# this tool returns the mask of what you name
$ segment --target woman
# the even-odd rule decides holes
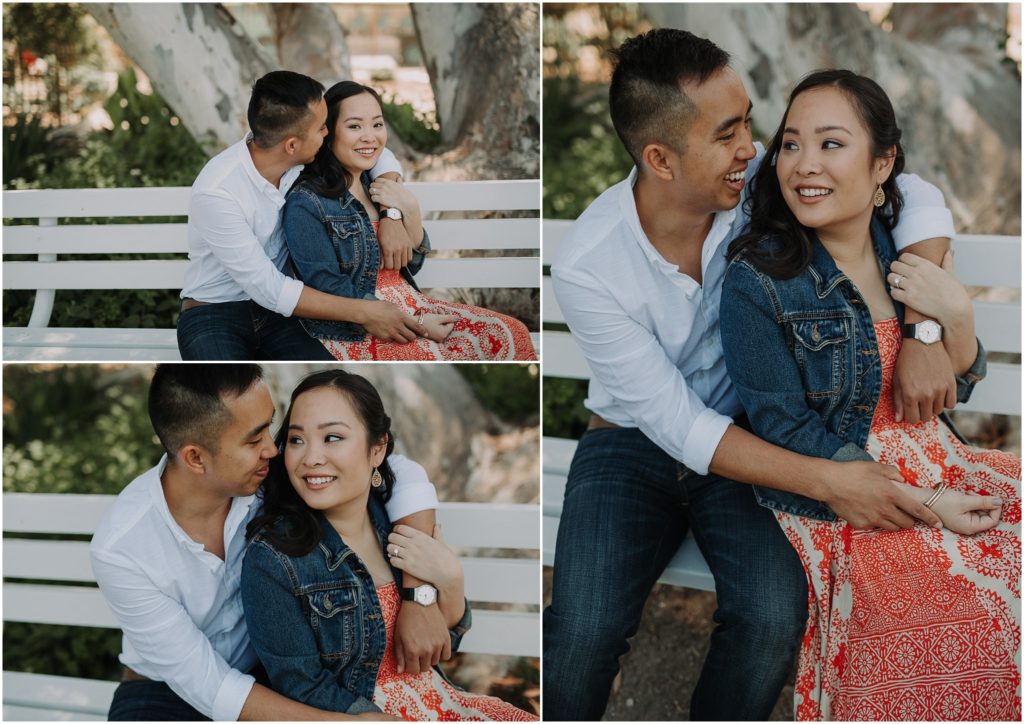
[[[901,345],[904,289],[915,288],[914,308],[937,319],[944,329],[942,340],[956,373],[961,402],[984,373],[984,353],[975,339],[970,299],[948,271],[909,256],[897,263],[890,231],[898,217],[902,201],[893,179],[904,167],[899,131],[889,99],[873,81],[846,71],[822,71],[808,76],[794,89],[787,111],[753,183],[750,232],[733,242],[722,300],[722,339],[729,371],[755,431],[765,439],[804,454],[841,459],[874,459],[893,466],[945,523],[941,530],[922,525],[896,532],[854,530],[819,502],[778,491],[757,489],[758,500],[772,509],[802,560],[810,582],[810,618],[801,649],[796,686],[796,714],[798,719],[1017,719],[1020,709],[1020,458],[1005,453],[969,448],[941,418],[913,425],[895,420],[891,390],[893,367]]]
[[[401,526],[391,535],[390,556],[385,549],[391,527],[383,507],[395,479],[387,460],[394,446],[388,418],[376,389],[363,378],[337,369],[307,376],[295,389],[276,442],[284,454],[272,460],[272,470],[263,486],[263,509],[246,530],[250,540],[243,565],[241,590],[251,640],[276,692],[322,709],[352,713],[382,711],[397,719],[526,720],[536,718],[498,699],[459,691],[432,668],[417,674],[399,673],[393,650],[393,629],[400,605],[399,570],[407,571],[437,588],[437,603],[451,630],[454,650],[469,625],[470,614],[463,593],[462,571],[457,559],[440,540]]]
[[[511,317],[477,307],[430,299],[420,292],[412,278],[421,267],[429,245],[417,200],[400,182],[380,178],[370,184],[368,174],[388,142],[379,96],[373,89],[347,80],[331,87],[326,94],[328,132],[315,160],[305,168],[289,195],[283,214],[284,233],[298,277],[320,291],[354,298],[377,297],[398,305],[417,318],[419,338],[409,343],[384,343],[366,334],[362,328],[347,322],[302,320],[307,331],[320,339],[336,358],[344,360],[536,360],[530,335],[524,324]],[[381,269],[377,232],[380,215],[378,204],[387,205],[390,217],[398,217],[415,248],[411,262],[400,271]]]

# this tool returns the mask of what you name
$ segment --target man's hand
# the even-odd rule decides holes
[[[396,716],[383,712],[362,712],[362,713],[354,715],[353,718],[359,720],[382,721],[406,721],[401,717]]]
[[[392,303],[378,300],[366,300],[360,322],[367,332],[382,341],[402,343],[412,341],[417,338],[417,328],[418,324],[414,318]]]
[[[400,607],[396,623],[395,638],[395,652],[399,674],[405,671],[415,674],[428,669],[440,661],[451,659],[451,639],[442,614],[437,604],[425,607],[410,601],[404,601]]]
[[[897,468],[868,461],[836,463],[836,472],[829,480],[824,502],[841,518],[857,529],[881,528],[890,531],[914,527],[917,520],[934,527],[942,527],[941,518],[913,496],[911,487],[892,484],[904,482]]]
[[[938,343],[928,345],[913,339],[905,339],[896,363],[893,379],[893,396],[895,419],[913,424],[931,419],[945,409],[954,407],[956,403],[956,384],[953,367],[945,347]]]
[[[393,270],[401,269],[411,262],[414,245],[402,221],[390,219],[382,215],[378,228],[378,240],[380,245],[382,268]]]

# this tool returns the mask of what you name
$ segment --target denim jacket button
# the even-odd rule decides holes
[[[812,331],[811,335],[812,341],[817,342],[821,341],[821,335],[818,326],[816,322],[812,327]]]
[[[324,597],[324,606],[326,611],[329,612],[333,610],[334,606],[333,602],[329,594]]]

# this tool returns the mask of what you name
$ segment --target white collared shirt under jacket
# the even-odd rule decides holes
[[[170,513],[160,480],[167,463],[166,454],[157,465],[137,478],[122,491],[102,519],[89,547],[95,577],[124,634],[120,662],[145,677],[167,683],[173,691],[197,710],[216,721],[236,721],[255,681],[247,672],[258,663],[249,639],[239,590],[245,543],[245,527],[257,512],[259,502],[256,496],[234,498],[224,526],[225,560],[221,560],[186,534]],[[386,507],[392,521],[438,505],[435,490],[421,465],[399,455],[388,458],[396,477],[394,492]]]
[[[187,267],[181,296],[209,303],[234,302],[252,300],[261,306],[285,316],[291,316],[304,286],[302,282],[286,275],[288,253],[280,223],[280,217],[287,193],[303,169],[302,165],[288,169],[276,187],[260,174],[254,164],[248,148],[251,132],[242,140],[226,149],[209,161],[193,183],[188,210],[189,263]],[[371,172],[372,178],[387,172],[402,172],[401,166],[391,151],[385,148]]]
[[[749,220],[744,210],[747,186],[736,209],[716,214],[702,248],[702,285],[663,258],[648,239],[640,223],[633,194],[638,171],[634,169],[626,179],[605,191],[583,212],[562,241],[550,271],[560,309],[592,372],[585,407],[610,422],[622,427],[637,428],[671,456],[699,474],[706,474],[716,449],[733,417],[743,410],[728,376],[719,333],[720,296],[727,264],[724,256],[730,241],[742,232]],[[928,238],[953,236],[952,218],[938,189],[914,175],[904,174],[897,179],[906,204],[894,233],[897,250]],[[748,185],[765,153],[763,147],[756,143],[758,154],[747,170]]]

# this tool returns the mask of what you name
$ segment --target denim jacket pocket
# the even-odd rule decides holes
[[[328,588],[307,591],[305,597],[309,608],[310,622],[319,643],[318,649],[322,660],[329,660],[333,662],[343,662],[351,658],[357,645],[356,636],[356,626],[359,613],[359,594],[356,582]]]
[[[342,270],[353,271],[357,269],[362,259],[362,227],[359,217],[327,217],[327,222],[332,242],[335,246],[339,266]]]
[[[826,415],[836,403],[843,390],[846,379],[847,354],[851,339],[850,320],[846,318],[818,318],[793,320],[789,323],[795,340],[794,354],[801,373],[808,403],[821,414]]]

